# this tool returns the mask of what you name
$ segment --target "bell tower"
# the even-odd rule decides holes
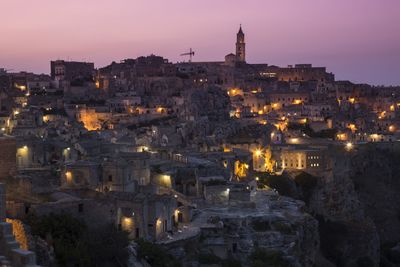
[[[240,24],[240,28],[237,34],[236,49],[236,60],[239,62],[245,62],[245,37],[241,27],[241,25]]]

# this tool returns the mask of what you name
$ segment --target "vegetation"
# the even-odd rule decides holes
[[[272,159],[272,153],[271,148],[272,147],[268,146],[265,151],[263,156],[265,161],[265,165],[267,172],[273,172],[275,164],[276,161]]]
[[[308,125],[310,124],[290,123],[289,122],[288,129],[293,130],[299,130],[301,131],[308,136],[314,138],[327,138],[334,139],[337,133],[337,130],[335,129],[330,129],[322,130],[318,132],[316,132]]]
[[[133,130],[138,129],[144,127],[150,127],[154,125],[159,125],[167,122],[171,120],[176,119],[177,116],[175,115],[167,115],[169,116],[165,116],[153,119],[149,121],[144,122],[140,122],[136,124],[131,125],[127,127],[129,130]]]
[[[228,257],[228,259],[222,259],[212,253],[200,253],[198,257],[198,260],[200,264],[211,265],[215,264],[223,267],[241,267],[241,262],[238,260],[231,258],[233,257]]]
[[[289,234],[293,233],[293,231],[292,227],[288,224],[284,222],[281,222],[277,221],[272,224],[272,226],[275,230],[280,232],[284,234]]]
[[[279,251],[262,249],[263,248],[256,248],[249,257],[250,265],[250,266],[255,267],[263,267],[267,266],[282,267],[289,267],[290,263],[285,259],[283,253]]]
[[[318,178],[309,174],[305,172],[302,172],[294,178],[297,186],[301,188],[303,195],[303,199],[307,205],[308,205],[313,192],[316,187],[318,183]]]
[[[267,186],[276,189],[280,195],[288,196],[296,198],[297,194],[295,184],[292,179],[285,175],[276,175],[264,173],[255,173],[255,175],[260,178],[259,179],[258,184],[262,186],[266,185]]]
[[[227,183],[227,181],[223,180],[211,179],[213,180],[210,180],[204,183],[204,185],[209,186],[222,185],[226,185]]]
[[[218,264],[222,261],[221,260],[219,257],[212,253],[200,253],[198,259],[200,264],[207,264],[209,265],[214,264]]]
[[[262,232],[269,231],[271,228],[268,222],[266,221],[259,220],[255,220],[251,222],[253,229],[258,232]]]
[[[138,251],[138,258],[140,259],[144,259],[153,267],[179,267],[181,266],[180,262],[171,255],[166,252],[162,247],[156,244],[146,241],[140,238],[137,242],[139,246]]]
[[[32,235],[37,235],[46,240],[49,244],[53,246],[57,263],[60,266],[125,266],[128,258],[128,251],[126,250],[129,240],[126,232],[119,231],[112,225],[101,227],[94,229],[89,229],[86,224],[75,218],[67,214],[52,214],[39,217],[35,215],[30,215],[25,222],[31,227]]]
[[[340,250],[343,246],[342,242],[346,242],[346,238],[344,236],[348,235],[348,228],[345,223],[341,222],[332,221],[326,220],[321,216],[317,215],[316,217],[319,223],[320,245],[322,253],[326,258],[334,263],[339,266],[344,266],[344,260],[342,254]]]

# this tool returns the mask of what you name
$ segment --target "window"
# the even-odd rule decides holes
[[[78,204],[78,212],[81,213],[83,212],[83,203],[79,203],[81,204]]]
[[[108,181],[111,182],[113,181],[113,179],[112,175],[109,175],[108,177]]]

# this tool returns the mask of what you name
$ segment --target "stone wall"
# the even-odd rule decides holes
[[[10,176],[10,173],[14,172],[16,169],[16,142],[14,138],[6,136],[0,136],[0,152],[1,150],[0,157],[0,179],[4,179]]]
[[[13,234],[13,224],[6,222],[5,215],[5,189],[4,184],[0,184],[0,245],[0,266],[26,267],[36,267],[36,256],[33,252],[26,250],[20,248],[20,244],[16,240]],[[18,232],[18,238],[23,241],[25,235],[25,231],[21,230],[24,228],[20,225],[17,225],[16,231]]]
[[[13,234],[16,240],[19,244],[22,249],[27,250],[28,250],[29,246],[28,236],[27,236],[24,224],[19,220],[6,218],[6,222],[11,224],[12,226],[12,228]]]

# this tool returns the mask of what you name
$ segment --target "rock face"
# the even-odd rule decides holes
[[[190,115],[197,119],[200,117],[208,116],[209,121],[220,121],[227,120],[229,117],[230,99],[224,91],[217,87],[211,86],[207,88],[198,88],[190,90],[187,90],[185,98],[187,99],[186,107],[185,108]]]
[[[357,147],[354,151],[348,152],[338,149],[331,149],[331,156],[332,160],[331,169],[319,177],[317,186],[313,188],[311,196],[307,202],[309,211],[316,216],[320,223],[321,249],[323,255],[338,266],[379,266],[380,262],[390,262],[391,248],[395,246],[400,240],[400,145],[394,143],[389,145],[381,144],[369,144]],[[298,196],[302,195],[302,188],[297,184]]]
[[[357,191],[359,198],[362,203],[366,214],[373,219],[378,231],[382,243],[393,242],[400,242],[400,150],[400,146],[394,144],[389,147],[382,147],[372,144],[362,148],[356,153],[352,159],[352,169],[351,178],[355,185],[355,190]]]
[[[201,229],[201,234],[199,248],[199,255],[212,255],[222,260],[233,260],[240,261],[243,266],[248,266],[249,262],[255,250],[261,250],[265,252],[273,252],[280,256],[274,259],[288,266],[314,266],[316,256],[319,246],[318,223],[313,217],[302,211],[304,203],[285,197],[269,196],[263,195],[265,192],[260,191],[258,196],[252,196],[255,205],[245,205],[222,207],[216,207],[204,209],[198,217],[192,223]]]

